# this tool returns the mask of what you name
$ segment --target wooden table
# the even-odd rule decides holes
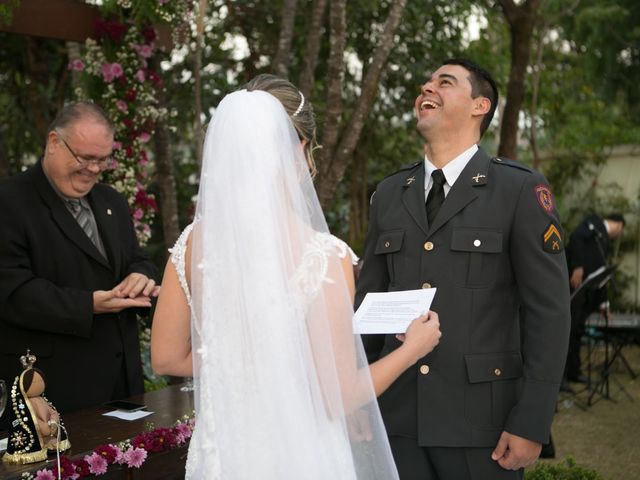
[[[155,413],[138,420],[128,421],[101,415],[111,409],[96,407],[62,415],[72,447],[65,455],[73,458],[89,454],[99,445],[124,441],[148,430],[148,424],[152,422],[154,427],[172,427],[178,419],[193,412],[194,406],[192,392],[182,392],[179,384],[160,390],[132,397],[127,400],[145,404],[148,410]],[[169,451],[156,453],[149,453],[147,459],[140,469],[131,469],[125,466],[110,465],[106,474],[96,477],[102,479],[183,479],[185,462],[187,453],[187,444]],[[23,472],[35,472],[45,467],[52,468],[55,461],[55,455],[50,455],[48,461],[24,465],[10,465],[0,461],[0,479],[18,479]],[[0,437],[6,437],[6,431]]]

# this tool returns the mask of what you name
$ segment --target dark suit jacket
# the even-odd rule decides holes
[[[116,384],[125,371],[130,394],[142,393],[143,383],[136,316],[130,309],[116,314],[93,315],[93,290],[109,290],[130,273],[139,272],[155,279],[155,269],[138,245],[126,199],[109,186],[97,183],[88,196],[109,259],[102,256],[51,187],[39,163],[34,167],[0,184],[0,374],[10,385],[20,371],[19,358],[29,348],[38,358],[36,365],[46,374],[46,396],[62,412],[98,404],[111,399]]]
[[[602,219],[594,214],[583,220],[570,235],[566,251],[569,276],[574,269],[581,267],[585,270],[583,279],[602,266],[607,264],[609,241],[607,230]],[[582,294],[574,298],[574,302],[578,302],[574,309],[580,317],[586,317],[592,311],[597,311],[599,305],[607,299],[606,289],[589,289]]]
[[[547,441],[565,360],[570,322],[566,262],[561,243],[548,244],[550,252],[544,250],[545,235],[554,224],[561,236],[557,212],[549,201],[538,200],[538,193],[547,186],[543,176],[522,165],[506,160],[490,158],[480,149],[469,162],[453,186],[432,225],[427,225],[424,190],[424,163],[419,162],[390,176],[380,183],[372,201],[363,265],[357,285],[356,305],[361,302],[366,292],[406,290],[432,286],[438,289],[431,309],[439,313],[443,335],[436,349],[403,374],[378,400],[388,433],[416,438],[422,446],[494,447],[502,430],[543,443]],[[370,362],[384,355],[401,345],[394,335],[371,335],[363,338]]]
[[[609,243],[607,230],[602,219],[595,215],[591,215],[582,221],[570,235],[569,242],[566,251],[569,268],[569,275],[575,268],[584,267],[584,276],[588,275],[600,267],[606,264],[606,259]]]

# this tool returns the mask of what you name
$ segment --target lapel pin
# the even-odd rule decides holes
[[[106,210],[107,214],[108,215],[112,215],[112,212],[110,208],[109,208]]]
[[[472,181],[473,179],[476,184],[479,184],[481,181],[481,179],[485,179],[486,177],[486,175],[478,173],[477,172],[476,176],[472,177]],[[483,184],[484,182],[484,181],[482,182]]]
[[[415,180],[415,176],[412,176],[406,179],[406,184],[407,186],[412,184]]]

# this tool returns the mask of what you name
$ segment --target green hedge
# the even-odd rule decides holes
[[[554,464],[544,462],[540,462],[531,470],[525,471],[525,480],[604,480],[602,476],[595,471],[584,467],[578,466],[574,458],[568,455],[562,463]]]

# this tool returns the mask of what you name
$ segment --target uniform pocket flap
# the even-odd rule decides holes
[[[465,358],[469,382],[475,383],[511,379],[522,377],[523,370],[522,359],[520,354],[516,352],[510,353],[469,354],[464,356]]]
[[[401,248],[403,243],[404,231],[390,231],[381,233],[377,241],[376,247],[374,253],[378,255],[383,254],[398,252]]]
[[[452,233],[451,250],[456,251],[491,253],[498,253],[502,251],[502,232],[493,230],[487,230],[463,227],[465,228],[454,228]]]

